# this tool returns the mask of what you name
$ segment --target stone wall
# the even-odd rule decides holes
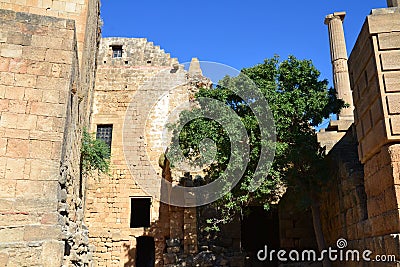
[[[87,35],[93,31],[93,24],[89,22],[93,20],[93,14],[95,14],[95,20],[100,19],[97,15],[99,2],[98,0],[75,0],[71,1],[67,0],[0,0],[0,9],[10,10],[27,13],[73,20],[76,22],[76,37],[78,45],[78,53],[80,62],[86,57],[82,56],[86,48],[88,43],[85,44],[85,39],[87,42]]]
[[[295,202],[290,197],[290,192],[286,192],[286,193],[282,198],[279,203],[279,214],[280,248],[288,250],[295,249],[301,250],[306,249],[316,249],[317,247],[312,219],[311,210],[302,208],[295,204]]]
[[[2,266],[23,266],[27,265],[56,266],[75,264],[79,266],[87,265],[90,259],[86,229],[83,223],[83,217],[80,169],[80,139],[82,126],[79,110],[85,102],[79,97],[87,87],[81,86],[79,73],[78,52],[76,42],[75,21],[4,10],[0,10],[0,64],[1,118],[0,123],[1,145],[1,171],[2,187],[0,199],[0,258]],[[95,42],[92,47],[97,47]]]
[[[336,247],[336,241],[340,238],[344,238],[349,241],[349,246],[359,247],[358,241],[364,238],[364,232],[368,232],[371,223],[367,221],[367,203],[364,185],[364,177],[363,166],[359,161],[357,150],[357,144],[354,126],[352,126],[341,140],[333,147],[328,156],[328,161],[331,172],[331,178],[322,195],[321,212],[321,220],[326,241],[329,246]]]
[[[44,16],[68,19],[75,21],[75,26],[79,65],[80,65],[80,84],[87,89],[82,91],[80,96],[83,100],[84,104],[81,108],[87,111],[81,113],[79,118],[87,124],[89,123],[91,109],[93,97],[93,90],[94,86],[98,43],[100,39],[100,0],[75,0],[71,1],[65,0],[0,0],[0,9],[9,10]],[[57,46],[61,40],[54,37],[55,42],[54,44],[43,42],[40,45],[40,49],[52,48]]]
[[[400,77],[399,28],[400,8],[386,8],[375,10],[367,17],[349,60],[349,67],[355,105],[355,122],[359,146],[359,154],[361,162],[364,163],[364,180],[368,213],[368,225],[360,234],[364,239],[365,247],[371,247],[374,254],[392,254],[400,258],[399,240],[389,235],[400,232],[399,205],[399,170],[398,170],[400,134],[398,130],[400,111],[400,91],[398,84]]]
[[[399,239],[390,235],[400,233],[399,208],[399,175],[400,135],[398,131],[399,101],[400,92],[398,81],[400,77],[399,67],[399,23],[400,13],[398,7],[373,10],[366,20],[349,59],[350,80],[352,88],[355,107],[355,118],[354,126],[349,129],[344,137],[339,140],[333,147],[328,157],[331,161],[332,177],[331,183],[323,194],[322,211],[322,222],[325,235],[328,245],[335,246],[336,239],[343,238],[347,239],[349,249],[369,250],[373,252],[371,259],[378,255],[395,255],[398,260],[400,256],[400,246]],[[335,263],[336,266],[359,266],[357,262]],[[371,266],[396,266],[396,263],[383,263],[373,262]]]
[[[336,247],[336,241],[341,237],[348,241],[347,249],[357,249],[361,251],[367,249],[372,251],[371,259],[377,255],[394,255],[399,258],[399,240],[389,235],[399,232],[398,198],[395,190],[400,177],[398,167],[400,149],[398,145],[384,146],[381,151],[364,165],[360,163],[357,154],[357,137],[353,126],[331,151],[328,157],[332,173],[332,179],[323,194],[321,206],[321,220],[326,241],[329,246]],[[357,262],[335,262],[334,266],[359,266]],[[392,263],[376,263],[370,266],[397,266]]]
[[[160,203],[161,177],[176,183],[180,174],[165,174],[159,165],[161,157],[167,148],[167,144],[162,143],[164,125],[172,110],[181,103],[193,98],[194,87],[188,74],[177,62],[157,46],[143,38],[103,38],[99,50],[91,132],[96,132],[97,125],[112,125],[111,164],[111,176],[91,177],[88,184],[86,218],[90,231],[90,242],[96,246],[95,258],[98,266],[134,266],[136,257],[136,244],[139,237],[144,236],[154,237],[156,266],[175,263],[177,259],[177,254],[195,252],[197,248],[196,237],[196,209],[185,209]],[[151,197],[151,227],[130,228],[130,218],[131,212],[130,201],[131,197]],[[118,49],[122,48],[122,54],[113,58],[113,48]],[[167,249],[167,240],[171,240]],[[148,190],[143,190],[144,185]]]
[[[350,80],[352,85],[354,102],[357,107],[355,110],[355,126],[356,126],[359,145],[359,153],[362,164],[366,162],[375,154],[378,153],[383,145],[390,143],[400,143],[400,132],[399,128],[400,122],[400,91],[399,87],[400,67],[400,54],[399,50],[400,32],[400,26],[396,22],[400,20],[400,8],[386,8],[373,10],[366,20],[349,59]]]

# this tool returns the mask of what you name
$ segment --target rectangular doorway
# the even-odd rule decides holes
[[[137,238],[136,255],[136,267],[154,267],[155,263],[155,245],[154,238],[152,237],[146,236],[142,236]]]

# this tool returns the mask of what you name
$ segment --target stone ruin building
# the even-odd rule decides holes
[[[183,102],[192,100],[199,87],[210,86],[209,80],[203,77],[197,60],[193,59],[188,70],[157,46],[143,38],[101,38],[98,0],[0,0],[0,195],[0,266],[188,266],[194,261],[203,266],[202,257],[212,255],[214,266],[265,266],[251,259],[262,244],[271,244],[284,249],[316,248],[310,215],[294,211],[291,203],[284,196],[276,209],[267,214],[255,207],[253,214],[222,228],[221,239],[212,244],[201,243],[204,237],[198,229],[205,214],[197,208],[180,208],[165,204],[150,196],[140,185],[158,191],[161,186],[150,179],[156,174],[174,183],[184,174],[172,171],[163,157],[164,150],[162,126],[166,116]],[[400,240],[391,236],[400,232],[400,12],[398,0],[388,0],[388,8],[375,9],[367,16],[356,43],[348,59],[343,29],[344,12],[335,12],[325,18],[328,27],[335,88],[339,97],[349,104],[326,129],[318,133],[319,142],[327,148],[332,174],[329,189],[324,195],[321,210],[321,220],[327,244],[334,247],[338,238],[347,238],[349,248],[362,250],[369,249],[378,255],[395,255],[400,259]],[[111,175],[83,175],[80,171],[80,150],[83,127],[88,128],[111,146]],[[387,263],[334,262],[333,266],[397,266]],[[131,111],[131,128],[124,129],[125,113]],[[163,99],[155,106],[149,105],[161,94]],[[129,149],[132,158],[125,159],[124,149]],[[124,131],[132,135],[127,144]],[[259,236],[255,243],[249,236]]]

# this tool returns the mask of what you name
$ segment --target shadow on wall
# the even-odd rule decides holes
[[[134,267],[135,265],[136,249],[135,247],[131,248],[132,247],[128,244],[123,244],[124,250],[126,253],[127,259],[128,257],[128,263],[127,261],[124,265],[124,267]]]

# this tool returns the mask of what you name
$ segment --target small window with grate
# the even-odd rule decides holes
[[[97,125],[96,139],[99,139],[104,141],[110,148],[111,150],[112,136],[113,125]]]
[[[151,198],[145,197],[132,197],[131,200],[131,209],[130,224],[130,228],[147,227],[151,226],[150,225],[150,214]]]
[[[112,57],[115,58],[121,58],[122,56],[122,46],[120,45],[113,45],[112,47],[111,45],[112,51]]]

